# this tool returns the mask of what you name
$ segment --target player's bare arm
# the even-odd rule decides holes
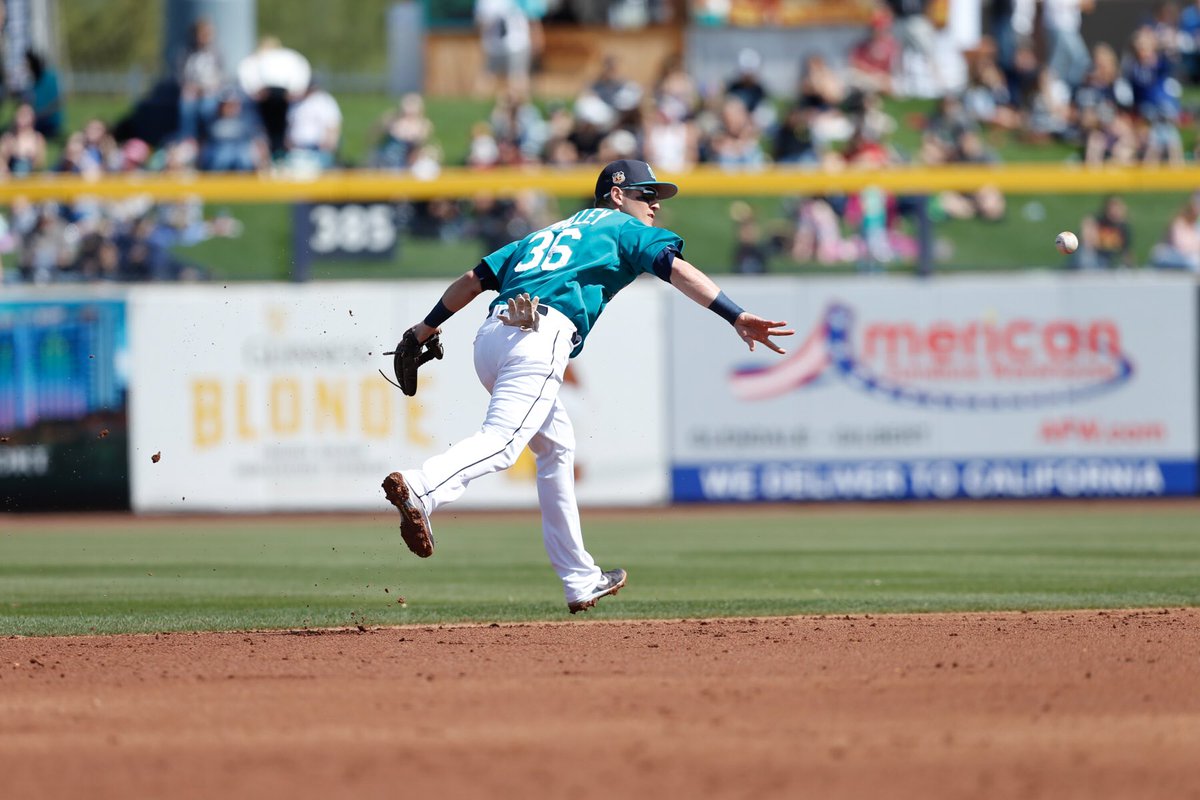
[[[418,340],[422,342],[440,331],[440,324],[451,315],[465,307],[484,291],[481,280],[474,271],[468,271],[458,278],[447,288],[435,310],[423,321],[418,323],[411,328]]]
[[[738,334],[747,344],[750,350],[754,350],[756,341],[780,354],[787,352],[772,341],[772,337],[794,335],[794,330],[787,329],[785,321],[770,321],[738,308],[727,298],[714,281],[693,265],[677,255],[672,264],[671,283],[687,297],[700,305],[713,310],[730,321]]]
[[[406,330],[396,348],[384,354],[393,356],[393,370],[397,379],[393,381],[380,370],[384,378],[411,397],[417,393],[417,379],[419,368],[433,358],[440,359],[444,357],[444,349],[438,337],[440,325],[484,291],[482,280],[475,270],[464,274],[451,283],[437,303],[424,320]],[[402,493],[394,492],[395,497],[400,498]],[[417,549],[424,551],[424,546]]]

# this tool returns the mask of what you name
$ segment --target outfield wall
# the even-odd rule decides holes
[[[445,362],[432,362],[421,370],[417,396],[409,399],[379,376],[380,367],[391,376],[391,350],[405,328],[423,317],[440,296],[444,283],[403,283],[143,287],[130,292],[131,350],[136,384],[130,400],[132,500],[136,511],[378,510],[382,497],[380,482],[392,470],[414,466],[477,429],[489,400],[472,371],[472,339],[486,309],[481,301],[444,328]],[[581,444],[577,463],[579,502],[591,505],[636,505],[662,502],[668,494],[661,344],[647,345],[642,329],[661,330],[663,307],[660,294],[645,284],[623,295],[606,316],[606,335],[588,343],[587,357],[571,365],[562,395]],[[511,470],[475,481],[459,507],[536,507],[535,470],[528,451]]]
[[[788,356],[747,352],[685,298],[670,298],[670,339],[679,345],[670,366],[673,500],[678,501],[784,501],[788,500],[1192,495],[1197,492],[1197,290],[1191,277],[1144,274],[1075,274],[845,280],[757,279],[725,282],[728,292],[747,307],[791,322],[798,333]]]
[[[4,296],[0,301],[0,510],[23,511],[46,509],[72,510],[129,509],[127,397],[129,387],[126,309],[123,293],[100,290],[66,298],[57,292]]]
[[[582,505],[649,505],[684,502],[1192,495],[1197,494],[1198,408],[1197,283],[1186,275],[1122,274],[853,279],[723,278],[722,286],[744,306],[797,328],[784,358],[759,347],[751,354],[721,321],[653,278],[642,278],[616,298],[570,371],[562,395],[577,428],[579,497]],[[406,398],[378,375],[402,330],[429,310],[444,287],[440,282],[134,286],[115,290],[25,291],[6,296],[2,318],[12,342],[32,342],[50,319],[99,319],[121,304],[121,339],[64,356],[60,345],[8,348],[10,380],[0,380],[0,436],[0,495],[6,508],[59,507],[55,492],[106,500],[144,513],[379,510],[382,476],[418,463],[476,429],[488,402],[471,369],[471,340],[485,308],[481,302],[445,326],[446,359],[423,368],[418,397]],[[513,469],[475,482],[459,507],[536,507],[532,458],[527,452]],[[99,389],[108,375],[120,379],[118,405],[57,405],[64,376]],[[59,452],[43,446],[66,425],[82,449]],[[37,424],[17,425],[37,408]]]

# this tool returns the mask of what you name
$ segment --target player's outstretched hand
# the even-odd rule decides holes
[[[754,350],[756,341],[780,354],[787,352],[772,341],[771,337],[794,335],[794,330],[786,328],[787,323],[783,321],[770,321],[744,311],[738,318],[735,327],[736,332],[747,344],[750,350]]]
[[[498,316],[505,325],[515,326],[525,331],[538,331],[540,315],[538,309],[539,298],[535,296],[531,298],[528,293],[523,293],[507,300],[507,310],[500,312]]]

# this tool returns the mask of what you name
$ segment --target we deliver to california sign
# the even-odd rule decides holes
[[[1195,493],[1197,484],[1196,376],[1196,283],[1178,276],[1067,276],[976,277],[740,283],[727,288],[744,306],[772,319],[785,319],[798,330],[784,357],[761,349],[749,354],[733,336],[681,302],[672,306],[672,339],[681,349],[672,372],[673,494],[676,500],[750,500],[1151,495]]]

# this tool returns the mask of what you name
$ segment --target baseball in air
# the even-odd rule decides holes
[[[1055,245],[1059,252],[1065,255],[1073,253],[1078,247],[1078,240],[1075,234],[1069,231],[1065,231],[1058,234],[1055,241]]]

